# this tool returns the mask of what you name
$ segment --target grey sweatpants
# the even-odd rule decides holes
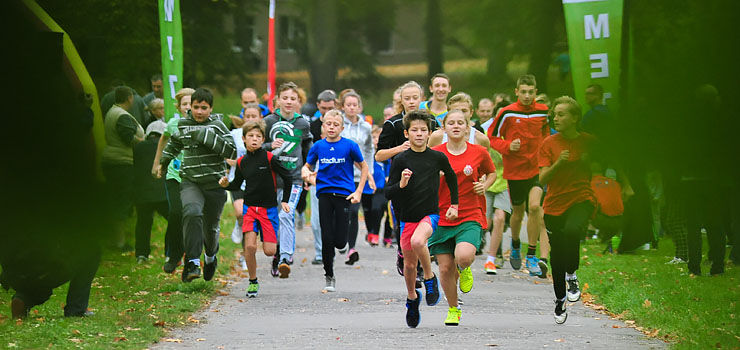
[[[215,256],[219,248],[218,235],[219,237],[219,221],[227,196],[226,191],[220,188],[208,189],[203,189],[201,184],[194,183],[183,179],[181,183],[180,195],[183,207],[183,238],[186,254],[185,262],[195,259],[199,259],[204,247],[205,247],[205,254],[209,256]]]

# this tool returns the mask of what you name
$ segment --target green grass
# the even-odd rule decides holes
[[[640,330],[668,341],[677,349],[701,349],[718,347],[736,349],[740,348],[740,309],[738,305],[740,298],[740,269],[731,265],[726,266],[726,274],[719,276],[689,276],[686,264],[676,265],[664,264],[673,257],[675,249],[671,239],[661,239],[659,249],[617,255],[601,254],[604,245],[590,242],[582,246],[581,266],[578,272],[586,302],[592,297],[594,302],[605,306],[609,312],[625,320],[634,321],[634,326]],[[710,266],[703,266],[704,273],[708,272]]]
[[[67,285],[55,289],[52,297],[44,304],[33,308],[29,318],[21,322],[10,319],[10,302],[13,292],[0,290],[0,348],[35,349],[47,348],[62,349],[82,348],[95,349],[141,349],[165,336],[166,330],[197,322],[190,314],[200,309],[225,286],[235,259],[234,251],[237,247],[229,238],[233,224],[231,204],[227,202],[221,222],[221,244],[218,270],[213,281],[207,282],[201,279],[185,284],[180,281],[180,269],[173,275],[162,273],[165,220],[158,216],[155,222],[152,238],[152,254],[149,262],[141,265],[136,264],[133,252],[124,254],[109,251],[105,251],[92,287],[89,308],[95,312],[94,316],[83,318],[63,318],[63,306],[65,302]],[[132,231],[135,220],[129,220]]]

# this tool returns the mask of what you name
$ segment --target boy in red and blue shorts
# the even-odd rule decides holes
[[[292,179],[289,171],[270,153],[261,148],[265,138],[265,124],[261,121],[252,121],[245,123],[243,129],[243,139],[248,153],[238,159],[233,181],[229,183],[228,178],[223,176],[218,183],[223,187],[232,190],[239,189],[243,182],[247,179],[244,191],[244,204],[242,229],[244,233],[244,255],[248,269],[249,276],[248,297],[256,297],[259,289],[256,271],[257,234],[259,234],[262,242],[263,250],[266,256],[274,256],[277,246],[277,234],[279,227],[276,187],[276,175],[282,177],[284,186],[281,209],[287,212],[291,209],[288,204]]]
[[[404,258],[404,277],[407,289],[406,317],[407,325],[412,328],[418,326],[420,319],[419,308],[421,293],[415,289],[417,260],[422,264],[427,303],[431,307],[437,304],[440,297],[438,280],[431,268],[431,262],[427,242],[436,228],[439,220],[439,198],[440,170],[444,173],[450,192],[450,206],[445,216],[449,220],[457,219],[458,201],[457,178],[447,157],[441,152],[427,148],[428,139],[434,122],[431,115],[424,109],[406,114],[403,121],[406,135],[410,143],[410,148],[398,154],[392,162],[386,193],[388,198],[398,203],[403,209],[399,216],[401,236],[400,243]]]

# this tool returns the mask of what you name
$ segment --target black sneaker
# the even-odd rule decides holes
[[[205,281],[210,281],[213,277],[215,273],[218,263],[217,257],[214,256],[214,260],[211,264],[205,263],[204,267],[203,268],[203,277]]]
[[[555,307],[554,316],[556,324],[564,324],[567,319],[568,314],[566,309],[565,300],[555,300]]]
[[[568,284],[567,295],[567,300],[571,302],[575,302],[579,300],[581,295],[578,279],[576,278],[572,278],[574,279],[570,279],[566,280],[567,284]]]
[[[420,291],[416,290],[417,299],[411,300],[407,299],[406,306],[407,310],[406,315],[406,320],[408,327],[412,328],[416,328],[420,322],[420,317],[419,308],[421,297]]]
[[[164,263],[163,267],[163,271],[166,273],[174,273],[177,268],[177,267],[181,265],[182,260],[173,261],[175,260],[171,258],[170,258]]]
[[[188,262],[183,272],[183,281],[186,282],[190,282],[195,279],[200,278],[201,274],[200,267],[195,265],[193,262]]]
[[[431,279],[425,279],[423,283],[424,283],[426,292],[425,296],[427,305],[432,306],[436,305],[440,301],[439,283],[435,273]]]
[[[353,248],[349,250],[349,253],[345,262],[345,264],[350,265],[352,265],[359,260],[359,253]]]
[[[278,277],[279,273],[278,269],[279,265],[279,260],[278,255],[274,255],[273,258],[271,268],[271,275],[274,277]]]
[[[400,276],[404,276],[404,258],[401,252],[399,251],[398,251],[397,256],[397,260],[396,264],[397,266],[397,271]]]

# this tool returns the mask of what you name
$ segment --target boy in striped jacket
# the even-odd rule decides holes
[[[161,169],[167,169],[168,164],[182,151],[184,156],[180,172],[182,180],[180,190],[183,208],[183,228],[185,251],[185,264],[182,275],[182,281],[189,282],[201,276],[200,254],[205,246],[205,263],[203,267],[203,278],[208,281],[212,279],[217,265],[216,253],[218,252],[219,219],[226,200],[226,191],[217,184],[226,173],[226,164],[224,159],[235,159],[236,149],[229,131],[218,116],[212,116],[213,96],[209,89],[199,88],[191,95],[192,107],[187,116],[179,121],[177,131],[172,136],[164,150],[160,162],[162,166],[158,174],[161,178]]]

